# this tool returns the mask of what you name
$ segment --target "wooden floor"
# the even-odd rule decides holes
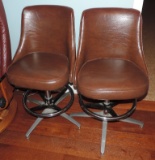
[[[136,112],[132,116],[133,118],[138,119],[144,122],[144,127],[141,129],[139,126],[122,122],[109,123],[108,128],[106,146],[105,154],[101,157],[100,151],[101,129],[101,122],[97,120],[90,118],[76,118],[77,121],[81,123],[81,129],[79,130],[76,126],[72,124],[68,121],[61,117],[57,117],[50,119],[46,119],[41,122],[31,135],[29,139],[25,139],[25,134],[33,122],[34,122],[35,118],[28,114],[24,109],[21,101],[22,97],[21,92],[17,92],[15,96],[18,101],[18,109],[17,114],[14,120],[11,124],[0,136],[0,159],[3,160],[96,160],[100,159],[107,160],[155,160],[155,102],[143,101],[138,103]],[[81,111],[78,101],[76,96],[73,107],[68,111],[69,113]],[[128,106],[120,106],[119,110],[124,111],[124,107],[126,108]]]

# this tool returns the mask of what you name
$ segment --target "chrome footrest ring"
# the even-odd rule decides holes
[[[37,106],[33,107],[29,104],[29,100],[28,100],[31,95],[36,91],[31,90],[27,90],[24,95],[23,98],[23,104],[26,111],[30,114],[36,117],[44,118],[48,118],[57,116],[65,112],[72,106],[74,99],[74,94],[72,88],[68,85],[59,93],[60,94],[52,99],[51,98],[51,102],[52,103],[48,104],[45,102],[45,98],[42,97],[44,96],[40,96],[44,102],[40,102],[40,99],[37,104],[37,100],[34,100],[35,103],[36,101]],[[70,99],[68,100],[69,102],[63,107],[58,107],[58,102],[56,101],[61,101],[68,96],[69,93],[70,95]],[[68,91],[67,93],[65,92]],[[39,91],[38,92],[39,94]]]

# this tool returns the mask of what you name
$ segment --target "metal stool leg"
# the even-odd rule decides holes
[[[121,121],[134,124],[139,125],[142,129],[144,125],[144,123],[143,122],[132,118],[128,118],[120,120]]]
[[[101,154],[104,154],[106,141],[107,129],[108,122],[106,121],[102,121],[102,132],[101,145]]]
[[[27,132],[26,131],[26,135],[25,135],[27,139],[29,138],[31,133],[37,126],[44,118],[42,118],[38,117]],[[70,116],[68,114],[64,113],[59,116],[61,116],[65,118],[74,124],[80,129],[80,123],[79,123]],[[56,110],[53,109],[46,109],[42,112],[47,113],[51,113]]]
[[[80,129],[80,123],[78,122],[70,116],[68,114],[64,113],[59,116],[61,116],[68,120],[74,124]]]
[[[44,118],[37,118],[30,128],[26,133],[26,135],[25,135],[28,140],[31,133],[36,127],[43,119]]]

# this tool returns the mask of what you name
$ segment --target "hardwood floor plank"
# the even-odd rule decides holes
[[[9,159],[16,160],[47,160],[51,159],[58,160],[62,160],[64,159],[64,155],[60,153],[55,153],[51,151],[50,152],[42,150],[35,148],[37,149],[28,148],[23,146],[22,148],[20,145],[20,147],[12,145],[1,145],[0,143],[0,157],[4,160],[11,160]],[[5,151],[8,150],[8,152]]]

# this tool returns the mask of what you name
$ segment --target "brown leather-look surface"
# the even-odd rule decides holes
[[[13,92],[14,88],[9,84],[5,75],[7,69],[11,62],[11,51],[10,38],[7,21],[5,12],[2,0],[0,0],[0,102],[1,100],[0,109],[0,133],[4,131],[12,121],[14,118],[16,114],[17,106],[16,100],[11,98],[14,96],[13,95]]]
[[[19,86],[23,88],[35,89],[40,90],[56,90],[66,85],[69,80],[69,62],[67,57],[61,54],[41,53],[36,52],[36,53],[29,54],[25,56],[21,59],[15,62],[10,68],[8,74],[9,79],[15,86]]]
[[[74,24],[74,18],[73,11],[70,7],[47,5],[39,5],[35,6],[30,6],[23,9],[22,18],[21,33],[20,42],[12,64],[9,68],[7,73],[9,81],[15,86],[20,87],[32,89],[45,90],[49,90],[58,89],[62,87],[66,84],[70,82],[72,83],[72,77],[74,66],[75,59]]]
[[[6,16],[3,4],[1,0],[0,1],[0,77],[4,75],[6,71],[8,66],[11,62],[11,54],[10,39],[9,33],[8,26],[6,18]]]
[[[6,16],[3,4],[1,0],[0,1],[0,98],[2,98],[2,96],[5,100],[6,101],[5,106],[4,105],[1,109],[0,107],[0,111],[5,109],[9,105],[13,95],[13,89],[7,81],[5,77],[5,72],[6,74],[7,69],[11,62],[11,52],[10,37],[8,27]]]
[[[79,93],[89,98],[104,100],[114,100],[135,99],[139,98],[147,94],[148,89],[149,85],[147,69],[145,64],[144,57],[142,39],[142,21],[141,14],[137,11],[133,9],[111,8],[98,8],[94,9],[89,9],[84,11],[82,15],[81,22],[80,33],[79,46],[77,56],[76,68],[75,77],[75,85],[78,89]]]

